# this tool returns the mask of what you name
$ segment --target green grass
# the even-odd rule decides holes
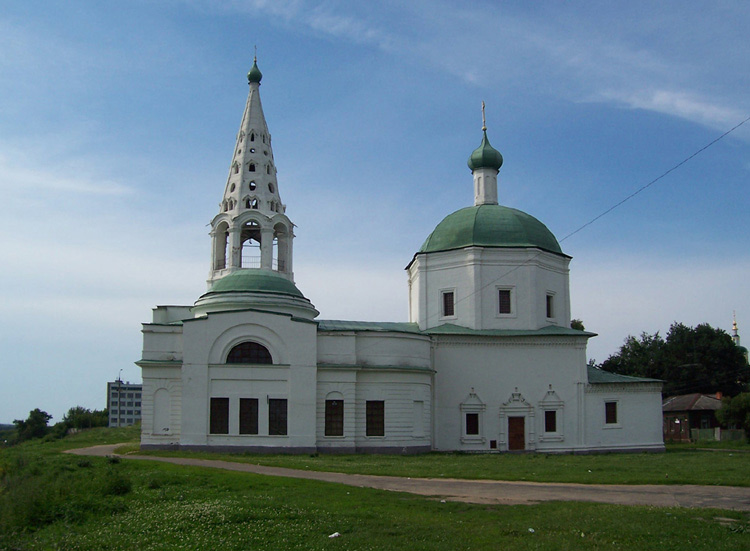
[[[70,456],[42,449],[55,443],[22,446],[0,452],[0,460],[6,467],[0,483],[0,549],[197,549],[344,549],[349,550],[372,549],[563,549],[715,550],[750,548],[750,518],[748,514],[724,511],[633,507],[578,503],[547,503],[531,506],[493,506],[453,503],[403,494],[302,480],[295,480],[147,462]],[[98,440],[101,436],[77,436],[83,441]],[[336,539],[327,537],[336,531],[342,535]]]
[[[415,477],[506,480],[512,481],[562,482],[608,484],[682,484],[750,486],[750,454],[727,451],[703,451],[687,448],[671,448],[665,453],[567,455],[526,454],[467,454],[433,453],[418,455],[312,455],[215,454],[196,452],[137,452],[157,455],[207,458],[308,470]],[[137,446],[128,446],[124,451],[132,452],[137,450]]]

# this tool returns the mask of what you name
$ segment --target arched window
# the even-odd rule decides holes
[[[256,170],[256,165],[254,163],[250,163],[249,166],[249,171],[251,172],[255,172]]]
[[[234,346],[229,353],[226,360],[226,364],[273,364],[271,355],[267,348],[260,344],[252,341],[247,341]]]
[[[250,136],[250,141],[255,141],[255,137],[254,133],[251,133]]]
[[[269,176],[271,172],[270,169],[270,165],[267,165],[266,170],[267,168],[267,174],[269,174]]]

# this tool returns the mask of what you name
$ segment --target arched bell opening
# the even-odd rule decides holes
[[[257,221],[252,220],[247,222],[242,226],[241,233],[241,268],[261,268],[261,246],[262,238],[260,226]]]
[[[274,225],[273,242],[273,259],[274,269],[283,273],[289,273],[291,265],[291,234],[286,226],[281,223]]]
[[[217,225],[214,231],[214,270],[222,270],[227,268],[227,262],[229,239],[229,227],[227,222],[222,222]]]

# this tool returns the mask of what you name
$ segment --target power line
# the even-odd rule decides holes
[[[610,207],[558,241],[562,242],[583,230],[647,189],[697,156],[745,124],[750,121],[750,116],[749,116],[719,136],[661,174],[629,195]],[[497,278],[464,297],[455,296],[455,304],[465,301],[492,285],[500,281],[505,277],[524,266],[530,264],[542,253],[539,251],[530,258],[518,265],[512,268]],[[439,313],[430,314],[430,319],[439,318]]]
[[[564,241],[576,234],[619,207],[674,171],[691,160],[710,147],[749,121],[750,121],[750,116],[704,146],[669,169],[620,201],[607,209],[558,241],[560,242]]]

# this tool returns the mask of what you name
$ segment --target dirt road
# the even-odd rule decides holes
[[[515,505],[520,504],[532,504],[544,501],[576,501],[631,505],[645,505],[671,507],[715,508],[750,511],[750,488],[738,487],[683,485],[609,485],[558,483],[515,482],[480,480],[411,478],[312,471],[265,466],[219,460],[131,455],[121,456],[126,459],[156,461],[184,465],[214,468],[265,475],[317,480],[354,486],[405,492],[441,499],[474,503]],[[116,444],[71,450],[67,454],[104,456],[113,454]]]

